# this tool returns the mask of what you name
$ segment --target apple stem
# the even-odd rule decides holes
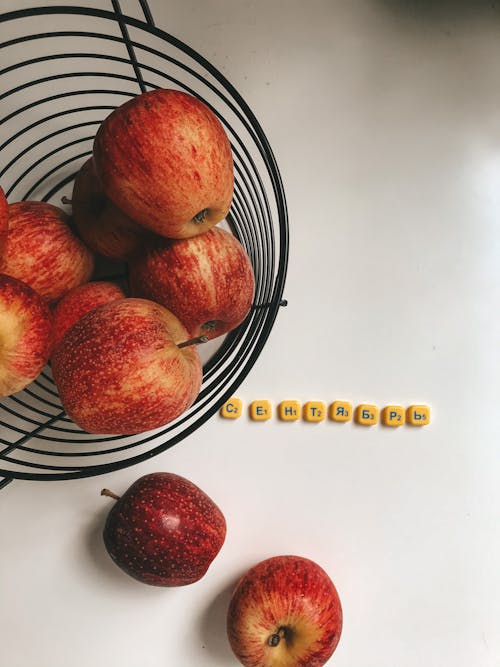
[[[268,640],[268,645],[271,647],[275,647],[279,645],[281,639],[286,639],[288,633],[288,629],[284,626],[280,626],[275,633],[271,634]]]
[[[72,204],[72,200],[65,196],[64,195],[61,199],[61,202],[66,205],[70,205]]]
[[[178,348],[182,348],[194,345],[205,343],[209,340],[207,336],[202,335],[177,344]]]
[[[120,496],[119,496],[113,492],[106,488],[101,490],[101,494],[102,496],[106,496],[112,498],[116,500],[120,500]]]
[[[208,212],[208,209],[205,208],[197,213],[192,219],[192,220],[195,224],[199,224],[204,223]]]
[[[215,329],[217,322],[214,320],[212,320],[204,323],[201,328],[210,331],[216,330]]]

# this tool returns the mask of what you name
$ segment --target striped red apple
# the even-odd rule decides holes
[[[49,357],[52,343],[52,318],[50,310],[45,300],[27,284],[11,276],[0,273],[0,397],[6,397],[23,389],[36,379],[43,369]]]
[[[230,233],[218,227],[214,227],[207,232],[189,239],[162,240],[131,259],[129,266],[130,294],[158,302],[173,312],[188,330],[191,336],[205,335],[209,338],[214,338],[235,328],[245,319],[251,307],[254,293],[254,274],[250,259],[241,243]]]
[[[72,196],[72,219],[80,237],[91,250],[108,259],[125,261],[136,252],[152,233],[124,214],[104,193],[95,173],[92,160],[88,160],[82,167],[76,176]]]
[[[91,281],[74,288],[67,293],[62,298],[56,305],[53,310],[53,348],[57,348],[65,333],[84,315],[88,312],[105,303],[126,297],[123,291],[116,283],[108,281]]]
[[[143,299],[123,298],[106,303],[88,312],[66,332],[53,354],[51,362],[54,379],[64,408],[71,419],[86,432],[105,434],[135,434],[160,427],[175,419],[192,405],[200,390],[202,378],[202,366],[195,345],[178,347],[189,340],[188,332],[173,314],[158,304]]]
[[[24,281],[53,304],[72,288],[90,280],[94,266],[93,254],[73,233],[68,223],[68,217],[60,208],[44,202],[28,201],[9,204],[9,230],[3,256],[0,260],[0,271]]]
[[[230,600],[227,617],[227,629],[229,641],[235,655],[245,667],[322,667],[330,658],[339,643],[342,627],[342,612],[340,600],[336,589],[328,574],[315,562],[307,558],[291,555],[271,557],[252,567],[239,581]]]
[[[206,231],[226,216],[231,205],[234,182],[232,153],[230,143],[222,124],[213,111],[195,96],[174,89],[157,89],[137,96],[114,110],[102,123],[94,141],[93,156],[96,173],[105,194],[123,213],[152,231],[169,238],[187,238]]]
[[[196,582],[202,578],[224,543],[226,532],[226,521],[220,509],[208,495],[191,481],[172,473],[158,472],[145,475],[134,482],[121,497],[106,489],[100,493],[113,497],[116,501],[107,518],[103,533],[105,546],[113,561],[128,575],[145,584],[167,587],[188,585]]]

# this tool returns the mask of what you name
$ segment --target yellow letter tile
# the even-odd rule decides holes
[[[356,421],[358,424],[367,426],[376,424],[378,421],[378,409],[375,405],[367,404],[361,404],[357,406],[355,415]]]
[[[405,411],[403,407],[395,405],[389,405],[384,407],[382,411],[382,423],[386,426],[395,427],[402,426],[405,422]]]
[[[406,413],[407,421],[408,423],[414,426],[422,426],[426,425],[430,423],[430,410],[429,406],[425,405],[413,405],[408,408]]]
[[[242,413],[242,403],[241,399],[235,397],[231,397],[222,407],[220,413],[222,417],[229,419],[236,419],[240,417]]]
[[[352,405],[350,402],[338,401],[334,401],[329,408],[329,415],[330,419],[339,422],[346,422],[351,420],[352,416]]]
[[[285,400],[280,403],[278,407],[278,413],[280,420],[285,421],[297,421],[300,417],[300,403],[296,400]]]
[[[318,401],[309,401],[304,405],[303,412],[303,417],[305,421],[310,422],[319,422],[324,420],[326,415],[326,407],[324,402]]]
[[[254,400],[250,405],[250,416],[252,420],[257,421],[265,421],[270,419],[272,415],[272,411],[271,404],[268,400]]]

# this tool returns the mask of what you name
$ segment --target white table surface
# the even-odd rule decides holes
[[[236,394],[246,403],[258,398],[365,402],[431,405],[433,423],[424,429],[363,428],[352,424],[252,423],[245,417],[232,422],[215,417],[178,446],[143,464],[98,478],[52,483],[16,481],[0,492],[0,663],[12,667],[229,667],[237,664],[225,639],[225,613],[233,584],[248,567],[271,555],[293,553],[313,558],[329,572],[340,593],[345,615],[342,641],[328,665],[345,667],[500,667],[500,5],[489,2],[428,2],[385,0],[150,0],[157,24],[207,57],[238,89],[260,120],[278,160],[289,204],[291,248],[284,308],[255,367]],[[228,523],[227,543],[203,580],[189,587],[169,590],[144,586],[123,575],[105,553],[100,534],[110,501],[98,495],[103,485],[122,493],[139,475],[159,470],[182,474],[201,486],[222,508]],[[1,11],[40,4],[26,0],[4,0]]]

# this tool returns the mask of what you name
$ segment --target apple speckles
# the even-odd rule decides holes
[[[153,473],[137,480],[113,507],[108,517],[104,531],[105,544],[113,560],[128,574],[145,583],[162,586],[174,586],[192,583],[202,577],[221,548],[225,538],[226,526],[224,517],[219,509],[208,496],[195,485],[181,477],[167,473]],[[141,538],[134,530],[133,523],[142,525]]]
[[[54,331],[54,348],[59,344],[67,330],[89,311],[103,304],[117,299],[124,298],[125,295],[122,289],[116,284],[106,281],[93,281],[76,287],[69,291],[58,303],[53,309]]]
[[[333,653],[339,640],[342,627],[342,610],[337,592],[331,580],[321,567],[308,559],[296,556],[278,556],[261,562],[249,570],[239,581],[230,602],[227,619],[228,638],[235,654],[245,666],[264,665],[286,667],[322,667]]]
[[[0,317],[2,324],[0,331],[0,397],[7,396],[23,389],[39,375],[48,360],[52,345],[52,316],[46,301],[27,284],[11,276],[0,274]]]
[[[179,91],[158,89],[138,96],[119,107],[106,118],[96,136],[93,153],[97,174],[106,194],[123,212],[156,233],[172,238],[185,238],[207,230],[226,216],[231,204],[234,182],[232,153],[229,140],[219,119],[205,104],[193,96]],[[206,208],[211,209],[211,216],[203,223],[203,230],[190,223],[197,212]]]
[[[50,204],[32,201],[14,203],[9,206],[9,231],[3,255],[0,259],[0,270],[25,282],[51,302],[55,302],[71,289],[89,280],[94,267],[94,259],[92,253],[73,233],[68,224],[68,218],[62,210]]]
[[[203,334],[214,339],[239,325],[248,314],[253,300],[255,281],[250,260],[243,246],[233,235],[217,226],[203,234],[189,239],[162,241],[132,259],[129,270],[131,293],[135,296],[152,299],[172,311],[188,330],[191,336]],[[213,322],[214,326],[209,329],[203,328],[206,322]]]
[[[188,338],[187,332],[173,315],[157,304],[141,299],[122,298],[102,305],[85,315],[67,332],[52,358],[53,375],[65,409],[72,420],[89,432],[108,433],[137,433],[156,428],[173,420],[188,408],[196,398],[202,381],[202,369],[198,353],[193,346],[179,350],[174,337]]]

